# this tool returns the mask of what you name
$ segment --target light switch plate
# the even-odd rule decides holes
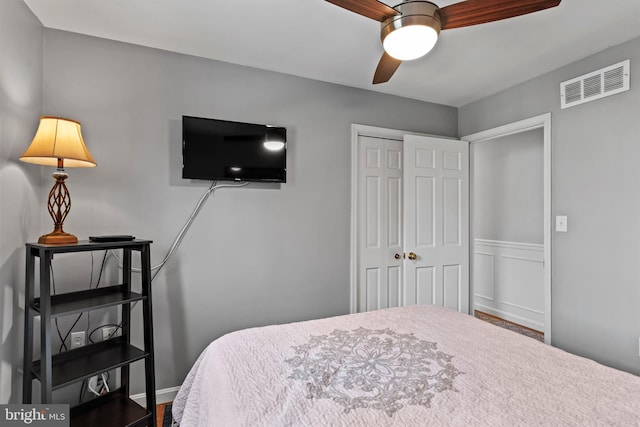
[[[567,232],[567,216],[556,216],[556,231],[559,232]]]

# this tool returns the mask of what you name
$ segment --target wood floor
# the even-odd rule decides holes
[[[493,324],[500,327],[511,330],[518,333],[522,334],[535,339],[539,341],[544,342],[544,333],[521,325],[511,322],[481,311],[475,310],[474,313],[475,317]]]
[[[157,405],[156,414],[156,426],[158,427],[162,427],[164,417],[165,407],[171,403],[171,402],[167,403]]]

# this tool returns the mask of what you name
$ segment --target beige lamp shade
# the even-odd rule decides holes
[[[73,120],[62,118],[46,116],[42,116],[35,136],[29,147],[22,155],[19,160],[30,163],[55,167],[59,165],[58,159],[63,159],[63,166],[72,167],[95,167],[96,163],[86,147],[81,132],[81,124]]]

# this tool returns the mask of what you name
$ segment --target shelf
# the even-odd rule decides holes
[[[152,425],[151,412],[142,407],[130,399],[123,393],[122,388],[72,408],[70,412],[71,418],[70,427],[101,427],[124,426],[128,427]]]
[[[51,296],[51,317],[53,318],[66,315],[124,304],[140,300],[147,298],[135,292],[126,291],[124,285],[118,285],[94,289],[74,292],[56,295]],[[40,298],[34,298],[33,309],[40,313]]]
[[[65,352],[57,354],[52,357],[52,386],[53,390],[90,377],[99,373],[114,369],[144,358],[150,354],[129,344],[121,337],[112,339],[89,345]],[[41,379],[41,360],[33,362],[33,373],[36,378]]]
[[[58,390],[57,394],[64,395],[62,388],[71,385],[79,386],[82,381],[108,371],[119,370],[120,387],[116,390],[71,408],[70,426],[78,427],[154,427],[156,412],[153,342],[153,336],[150,240],[135,240],[115,242],[99,242],[81,241],[75,244],[61,245],[26,244],[26,268],[24,294],[25,300],[22,403],[29,404],[33,401],[33,379],[39,380],[40,403],[47,404],[61,399],[54,397],[54,391]],[[117,250],[121,253],[121,267],[118,280],[106,286],[92,288],[80,283],[63,294],[51,295],[53,278],[50,272],[54,258],[57,254]],[[103,309],[118,311],[116,323],[122,324],[121,336],[53,355],[52,345],[58,342],[52,336],[55,329],[51,320],[70,315],[77,316],[83,313]],[[131,386],[130,363],[144,364],[145,408],[130,399]],[[133,321],[130,309],[137,301],[142,303],[142,320],[139,325],[144,341],[137,347],[130,344]],[[133,257],[137,251],[140,265],[140,288],[132,292]],[[41,274],[37,274],[36,265]],[[40,346],[33,345],[39,341]]]
[[[149,240],[139,240],[112,242],[95,242],[84,240],[77,243],[66,245],[52,245],[33,243],[27,243],[26,245],[32,255],[37,257],[41,249],[52,254],[58,253],[79,252],[116,249],[130,249],[140,251],[145,246],[153,242]]]

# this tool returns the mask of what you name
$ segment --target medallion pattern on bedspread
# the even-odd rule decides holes
[[[308,399],[321,398],[330,399],[344,407],[345,414],[360,407],[381,410],[390,416],[407,405],[421,405],[428,409],[436,392],[455,391],[453,379],[461,373],[451,362],[453,356],[437,350],[437,343],[420,340],[412,334],[401,334],[389,329],[372,330],[363,328],[350,331],[335,330],[328,335],[312,336],[306,344],[294,346],[295,356],[285,360],[294,370],[289,378],[306,382]]]

